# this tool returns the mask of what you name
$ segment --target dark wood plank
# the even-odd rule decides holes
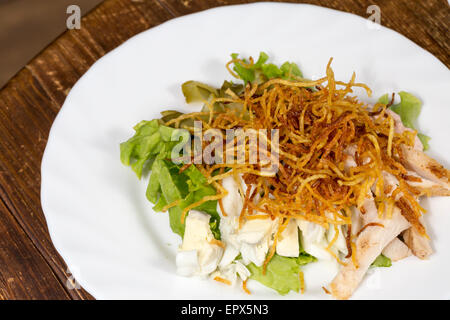
[[[82,290],[67,290],[65,284],[70,275],[64,262],[56,252],[50,239],[44,216],[40,207],[40,162],[46,143],[47,134],[57,110],[56,106],[48,103],[52,102],[28,70],[24,70],[9,83],[8,90],[0,92],[0,134],[2,138],[0,144],[0,198],[5,208],[0,213],[5,220],[8,215],[16,221],[15,225],[20,230],[24,243],[31,241],[32,245],[27,254],[43,264],[42,268],[50,268],[64,290],[57,295],[53,294],[39,296],[39,299],[64,299],[71,298],[75,299],[90,298],[90,296]],[[31,282],[26,283],[31,292],[39,291],[47,285],[47,276],[42,275],[42,277],[37,277]],[[22,296],[20,292],[10,291],[10,297]],[[9,264],[9,268],[19,268],[13,259]],[[7,270],[0,267],[0,274]],[[11,286],[10,290],[17,288]],[[36,272],[41,269],[36,268]]]
[[[171,18],[217,6],[248,2],[237,0],[107,0],[83,18],[81,30],[67,31],[40,53],[0,91],[0,181],[0,234],[8,231],[8,236],[0,239],[0,298],[85,299],[92,299],[84,290],[68,290],[65,284],[70,275],[65,264],[52,245],[40,204],[40,163],[52,122],[71,88],[95,61],[137,33],[157,25]],[[445,1],[436,0],[421,2],[379,0],[378,4],[382,12],[382,24],[395,29],[428,50],[450,67],[448,26],[449,16],[449,7]],[[354,13],[367,18],[366,8],[373,3],[368,0],[319,0],[306,2]]]
[[[0,200],[0,299],[68,299],[69,296],[50,266],[46,262],[42,256],[34,254],[36,250],[33,244],[11,215],[2,200]],[[41,283],[37,287],[35,283]]]

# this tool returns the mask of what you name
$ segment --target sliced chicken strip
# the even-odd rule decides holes
[[[397,238],[388,243],[386,247],[383,249],[382,253],[393,261],[397,261],[405,258],[411,255],[412,253],[408,246],[399,239]],[[390,195],[394,189],[398,187],[398,180],[391,174],[383,170],[383,177],[385,184],[390,190],[386,194]],[[369,223],[368,218],[366,216],[365,223]],[[372,207],[375,205],[373,203]]]
[[[450,196],[450,183],[436,182],[421,177],[416,173],[412,171],[408,171],[407,175],[404,178],[408,184],[416,189],[423,194],[429,196]]]
[[[333,295],[340,299],[347,299],[357,287],[365,274],[370,265],[382,251],[383,249],[392,252],[393,260],[400,259],[402,254],[406,254],[409,250],[407,246],[402,243],[405,248],[406,253],[398,253],[398,250],[395,239],[401,242],[397,237],[400,232],[409,227],[409,223],[403,217],[399,209],[395,207],[393,219],[378,219],[378,211],[371,191],[369,191],[360,210],[354,208],[352,215],[352,235],[358,234],[359,230],[369,223],[381,223],[388,230],[382,231],[376,229],[385,229],[379,226],[371,226],[362,231],[356,242],[357,247],[356,251],[359,268],[355,267],[352,262],[341,270],[341,271],[332,283]],[[398,181],[392,176],[385,175],[385,179],[388,184],[392,184],[391,190],[397,187]],[[395,230],[397,221],[401,221],[403,226],[400,225],[401,230]],[[351,158],[348,163],[351,165]],[[345,285],[348,280],[349,284]]]
[[[393,240],[383,249],[382,254],[390,259],[395,262],[403,259],[407,257],[412,255],[412,252],[410,248],[402,241],[398,238],[396,238]]]
[[[382,253],[393,261],[397,261],[405,258],[411,255],[412,253],[411,249],[403,242],[400,239],[396,238],[387,244]],[[372,195],[369,195],[366,199],[361,209],[365,211],[365,214],[361,215],[362,225],[360,228],[369,223],[374,222],[374,219],[378,217],[378,212],[375,206]],[[398,186],[398,180],[394,176],[387,172],[383,171],[383,177],[385,182],[388,187],[389,185],[391,190],[389,194]],[[353,223],[353,216],[352,221]]]
[[[422,259],[424,259],[432,253],[431,245],[429,239],[420,235],[413,227],[410,231],[407,232],[408,238],[407,246],[398,239],[398,241],[395,240],[387,245],[385,249],[387,253],[393,256],[393,261],[406,257],[412,253]],[[371,193],[366,199],[361,209],[360,219],[357,219],[358,214],[352,216],[352,221],[355,221],[355,226],[352,226],[352,233],[356,234],[362,226],[373,221],[378,215]],[[409,171],[407,175],[417,179],[410,179],[413,180],[422,180],[420,181],[406,181],[420,191],[429,194],[444,194],[447,192],[444,184],[431,181],[420,177],[414,172]],[[387,194],[390,195],[398,187],[399,183],[396,177],[385,171],[383,171],[383,177]],[[347,148],[346,153],[348,156],[345,163],[345,169],[356,166],[356,164],[352,156],[355,152],[355,148]],[[357,224],[361,224],[362,225],[355,228]],[[421,223],[423,224],[423,219],[421,219]],[[376,189],[374,185],[372,189]],[[358,212],[357,208],[355,211]]]
[[[387,244],[397,237],[401,232],[410,227],[408,221],[403,217],[398,208],[395,208],[391,219],[380,219],[376,218],[376,222],[383,224],[385,227],[370,227],[361,232],[356,241],[356,256],[357,266],[351,261],[341,269],[330,285],[331,292],[334,297],[338,299],[347,299],[351,296],[358,286],[372,263],[380,254]]]
[[[450,195],[450,185],[449,180],[450,172],[435,160],[425,154],[406,145],[402,146],[403,156],[402,161],[407,168],[416,172],[409,172],[407,174],[416,178],[419,177],[421,181],[406,181],[412,186],[422,192],[432,195]],[[409,228],[403,235],[406,244],[411,250],[414,255],[421,259],[425,259],[434,252],[431,247],[430,239],[422,235],[414,228]],[[423,216],[419,220],[422,225],[424,224]]]
[[[376,222],[375,220],[379,219],[378,218],[378,211],[372,194],[371,191],[369,191],[360,209],[362,221],[363,222],[362,226],[363,228],[365,224],[372,222]]]
[[[402,149],[405,158],[403,160],[404,164],[411,169],[415,171],[420,175],[436,183],[444,183],[443,188],[445,189],[438,189],[438,186],[431,186],[436,194],[434,195],[442,195],[447,196],[450,192],[450,186],[449,182],[450,172],[435,160],[426,155],[423,151],[423,146],[419,138],[416,135],[414,147],[410,147],[406,145],[402,145]],[[386,113],[394,118],[394,132],[401,133],[407,130],[412,132],[413,130],[404,126],[399,115],[387,108]]]
[[[429,196],[450,196],[450,183],[448,182],[448,178],[438,180],[436,177],[434,180],[432,179],[422,177],[413,171],[407,171],[405,178],[406,182],[413,187],[423,194]],[[347,172],[349,168],[357,166],[354,158],[354,154],[356,150],[356,146],[350,146],[344,151],[347,155],[344,164],[344,170]],[[391,185],[391,190],[387,194],[391,194],[394,188],[398,187],[398,181],[393,175],[388,173],[384,171],[383,176],[386,181],[386,185]],[[421,156],[427,157],[427,160],[434,160],[430,158],[421,152],[410,148],[413,153],[421,154]],[[441,166],[443,170],[443,174],[450,175],[448,170],[446,170]],[[439,163],[435,162],[433,167],[438,167],[441,165]],[[373,192],[375,188],[374,185],[373,188]]]
[[[405,238],[405,243],[410,249],[413,254],[422,259],[426,258],[428,256],[433,252],[431,246],[431,240],[421,235],[415,228],[411,227],[407,233],[408,237],[408,242]],[[390,188],[389,195],[393,192],[398,185],[398,181],[396,177],[389,173],[383,171],[383,176],[386,186]],[[408,172],[408,175],[419,177],[414,172]],[[422,216],[419,221],[424,227],[424,220]],[[401,194],[399,194],[397,198],[401,198]],[[411,180],[407,182],[412,182]],[[388,248],[385,249],[389,250]]]
[[[420,182],[409,182],[407,183],[416,189],[423,194],[429,196],[450,196],[450,189],[449,187],[438,184],[426,179],[422,179],[422,181]]]
[[[421,259],[426,259],[433,253],[433,249],[431,248],[431,244],[429,239],[423,236],[414,228],[408,228],[403,234],[403,238],[405,243],[411,250],[414,255]],[[421,218],[420,221],[422,224],[424,223],[423,218]]]
[[[406,167],[406,168],[414,171],[418,174],[424,178],[437,183],[442,184],[447,188],[450,188],[449,179],[450,175],[450,171],[445,168],[439,163],[424,153],[416,150],[411,147],[402,144],[402,153],[401,161]]]
[[[369,194],[364,203],[362,209],[366,214],[361,214],[359,210],[355,208],[352,214],[352,234],[357,235],[359,231],[365,225],[374,221],[378,214],[375,204],[373,200],[373,196]],[[384,248],[382,253],[393,261],[397,261],[407,257],[411,255],[412,253],[408,246],[399,239],[397,237],[392,241]]]
[[[361,229],[364,225],[364,221],[363,221],[361,212],[355,207],[353,207],[351,208],[352,212],[351,221],[352,221],[351,230],[352,236],[356,236]]]
[[[404,155],[403,163],[409,168],[415,171],[420,175],[428,180],[418,183],[411,182],[410,184],[415,187],[420,191],[432,196],[450,196],[449,170],[447,170],[435,160],[423,153],[423,146],[418,137],[416,135],[414,148],[404,145],[402,147]],[[389,109],[385,112],[394,118],[394,131],[397,133],[401,133],[407,130],[412,132],[413,130],[404,126],[399,115]]]

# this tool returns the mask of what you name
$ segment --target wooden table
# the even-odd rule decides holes
[[[68,31],[63,34],[28,63],[0,92],[0,289],[0,299],[94,299],[87,292],[70,286],[71,275],[64,262],[55,249],[50,238],[40,202],[40,164],[50,128],[70,89],[95,61],[134,35],[175,17],[222,5],[243,3],[248,1],[218,0],[106,0],[82,19],[82,29]],[[450,64],[449,32],[450,10],[446,0],[411,1],[403,0],[392,1],[388,0],[371,1],[367,0],[319,0],[306,2],[353,13],[368,18],[367,7],[375,2],[381,8],[381,23],[401,33],[432,53],[449,68]]]

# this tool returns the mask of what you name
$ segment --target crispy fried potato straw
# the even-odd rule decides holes
[[[259,153],[257,163],[250,163],[249,137],[245,138],[245,163],[205,164],[197,165],[209,182],[218,186],[218,196],[208,196],[204,200],[216,200],[224,197],[226,193],[217,182],[232,175],[237,182],[240,175],[246,177],[247,190],[258,185],[258,197],[250,197],[239,183],[241,196],[245,198],[244,209],[241,213],[240,221],[260,218],[261,214],[269,215],[272,219],[279,218],[279,230],[275,233],[274,244],[289,218],[302,219],[319,224],[327,228],[351,224],[350,207],[356,206],[361,208],[367,195],[375,184],[374,199],[380,214],[391,217],[395,205],[399,205],[409,221],[424,235],[425,231],[419,219],[423,211],[404,179],[406,172],[400,161],[402,144],[413,146],[416,132],[394,133],[393,119],[386,112],[387,105],[378,103],[373,108],[350,95],[355,87],[364,88],[370,97],[372,91],[364,84],[355,82],[355,73],[349,82],[335,81],[330,59],[326,69],[326,76],[315,81],[271,79],[261,84],[248,84],[242,94],[229,93],[227,98],[216,99],[212,103],[241,103],[243,112],[206,112],[184,115],[169,122],[177,126],[184,118],[205,119],[198,116],[211,115],[207,121],[203,120],[203,130],[218,128],[225,138],[225,129],[236,128],[258,130],[278,130],[280,144],[274,158],[275,149],[270,134],[258,139],[268,150],[264,157],[276,165],[277,171],[262,171],[263,161]],[[389,195],[385,190],[382,172],[389,172],[399,180],[401,186]],[[232,151],[237,144],[237,138],[223,147]],[[276,250],[273,244],[264,265],[264,269]],[[348,169],[346,162],[350,156],[357,165]],[[357,266],[355,246],[352,241],[352,258]],[[232,169],[213,175],[214,171],[221,168]],[[199,202],[183,210],[183,218],[188,209],[195,207]],[[399,202],[395,197],[401,193],[403,199]],[[234,60],[227,63],[227,68],[233,73],[229,66]],[[237,150],[232,154],[237,160]]]

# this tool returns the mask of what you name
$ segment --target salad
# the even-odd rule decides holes
[[[428,258],[432,251],[419,200],[426,196],[450,196],[449,171],[423,152],[428,148],[429,137],[417,132],[415,122],[421,110],[421,101],[409,92],[399,92],[400,102],[394,105],[395,95],[383,95],[373,106],[352,96],[355,87],[363,88],[369,96],[373,93],[367,85],[357,82],[354,72],[349,82],[336,80],[329,60],[323,79],[311,80],[305,79],[297,64],[288,61],[279,66],[269,62],[269,56],[262,51],[257,60],[233,54],[226,67],[236,81],[224,81],[220,89],[194,80],[181,84],[186,103],[202,103],[203,107],[190,113],[168,110],[160,113],[162,118],[142,121],[134,127],[135,134],[120,145],[120,160],[135,172],[138,178],[149,177],[146,195],[156,212],[168,212],[170,227],[182,240],[176,256],[177,273],[182,276],[206,277],[227,285],[239,284],[248,294],[247,281],[255,280],[283,295],[291,291],[303,293],[306,289],[303,267],[325,259],[335,266],[336,277],[323,291],[339,299],[348,299],[357,288],[370,267],[390,267],[394,262],[412,255],[422,259]]]

